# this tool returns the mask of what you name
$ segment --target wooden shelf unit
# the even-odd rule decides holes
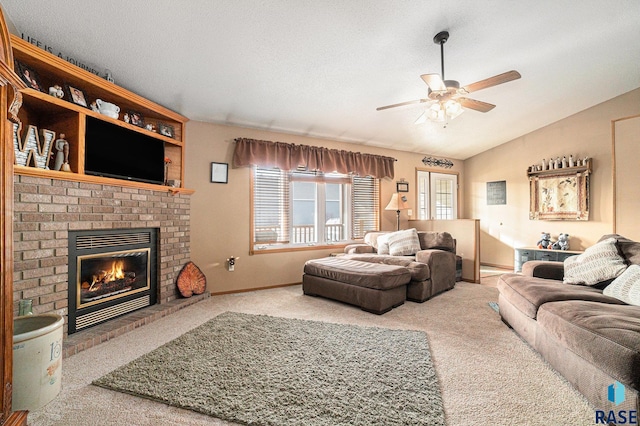
[[[42,88],[46,93],[30,88],[22,89],[23,104],[18,116],[22,122],[21,139],[30,125],[55,132],[56,138],[63,132],[69,144],[69,163],[73,173],[17,166],[13,169],[15,173],[50,178],[163,190],[192,193],[192,190],[184,189],[184,141],[187,118],[61,59],[23,40],[15,35],[10,35],[15,60],[35,71],[38,75]],[[180,188],[131,181],[123,179],[106,178],[86,175],[84,167],[85,131],[86,117],[91,117],[164,141],[165,154],[171,161],[168,168],[167,180],[180,180],[181,184]],[[120,107],[119,119],[112,118],[66,100],[66,85],[70,85],[83,91],[88,105],[98,99],[116,104]],[[152,124],[157,131],[160,123],[172,126],[174,130],[173,138],[125,122],[121,119],[127,111],[135,111],[141,113],[146,124]],[[48,95],[48,88],[56,84],[65,88],[65,98],[61,99]]]
[[[532,171],[528,170],[527,173],[528,177],[535,176],[542,176],[562,174],[574,174],[582,172],[591,173],[591,159],[587,159],[587,164],[583,166],[573,167],[568,167],[553,169],[544,170],[536,171]]]

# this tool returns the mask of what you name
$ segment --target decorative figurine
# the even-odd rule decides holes
[[[69,151],[69,143],[64,139],[66,134],[62,133],[58,136],[60,137],[55,142],[54,146],[57,151],[55,156],[54,170],[61,171],[69,172],[71,171],[70,167],[68,163]]]
[[[575,166],[574,159],[572,155],[570,155],[569,158],[569,167],[573,167]]]
[[[125,113],[123,117],[123,119],[126,123],[130,123],[130,117],[128,113]]]
[[[98,112],[99,114],[99,110],[95,101],[90,103],[90,109],[95,112]]]
[[[57,85],[56,85],[49,87],[49,95],[61,99],[64,97],[64,92],[61,86]]]
[[[558,237],[558,241],[554,242],[551,248],[555,250],[568,250],[569,248],[569,234],[564,233],[560,233]]]
[[[541,237],[542,238],[538,241],[537,246],[539,248],[545,249],[550,248],[551,243],[550,238],[550,234],[545,232],[542,232]]]
[[[112,76],[112,72],[108,69],[105,69],[105,76],[104,78],[108,81],[112,83],[114,83],[114,80]]]

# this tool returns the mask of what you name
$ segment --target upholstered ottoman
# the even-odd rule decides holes
[[[302,282],[304,295],[320,296],[358,306],[363,310],[380,315],[404,303],[406,296],[406,285],[411,281],[411,274],[406,268],[399,266],[357,261],[338,257],[331,257],[306,261],[304,268],[304,273]]]

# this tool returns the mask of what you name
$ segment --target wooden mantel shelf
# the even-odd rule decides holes
[[[173,194],[179,193],[189,195],[193,194],[196,190],[184,188],[171,187],[160,185],[134,181],[81,174],[51,170],[47,170],[34,167],[29,167],[14,165],[14,174],[36,177],[47,178],[61,180],[81,182],[133,188],[144,189],[166,192]]]

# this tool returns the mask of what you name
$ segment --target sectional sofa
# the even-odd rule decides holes
[[[640,304],[640,256],[640,244],[616,234],[603,236],[591,252],[588,248],[583,255],[568,259],[564,263],[535,261],[525,263],[521,274],[505,274],[498,281],[500,315],[505,323],[511,327],[554,368],[561,374],[599,410],[640,410],[640,307],[630,303]],[[625,388],[624,401],[617,405],[611,401],[612,390],[620,384]],[[609,246],[609,252],[597,251],[601,246]]]

